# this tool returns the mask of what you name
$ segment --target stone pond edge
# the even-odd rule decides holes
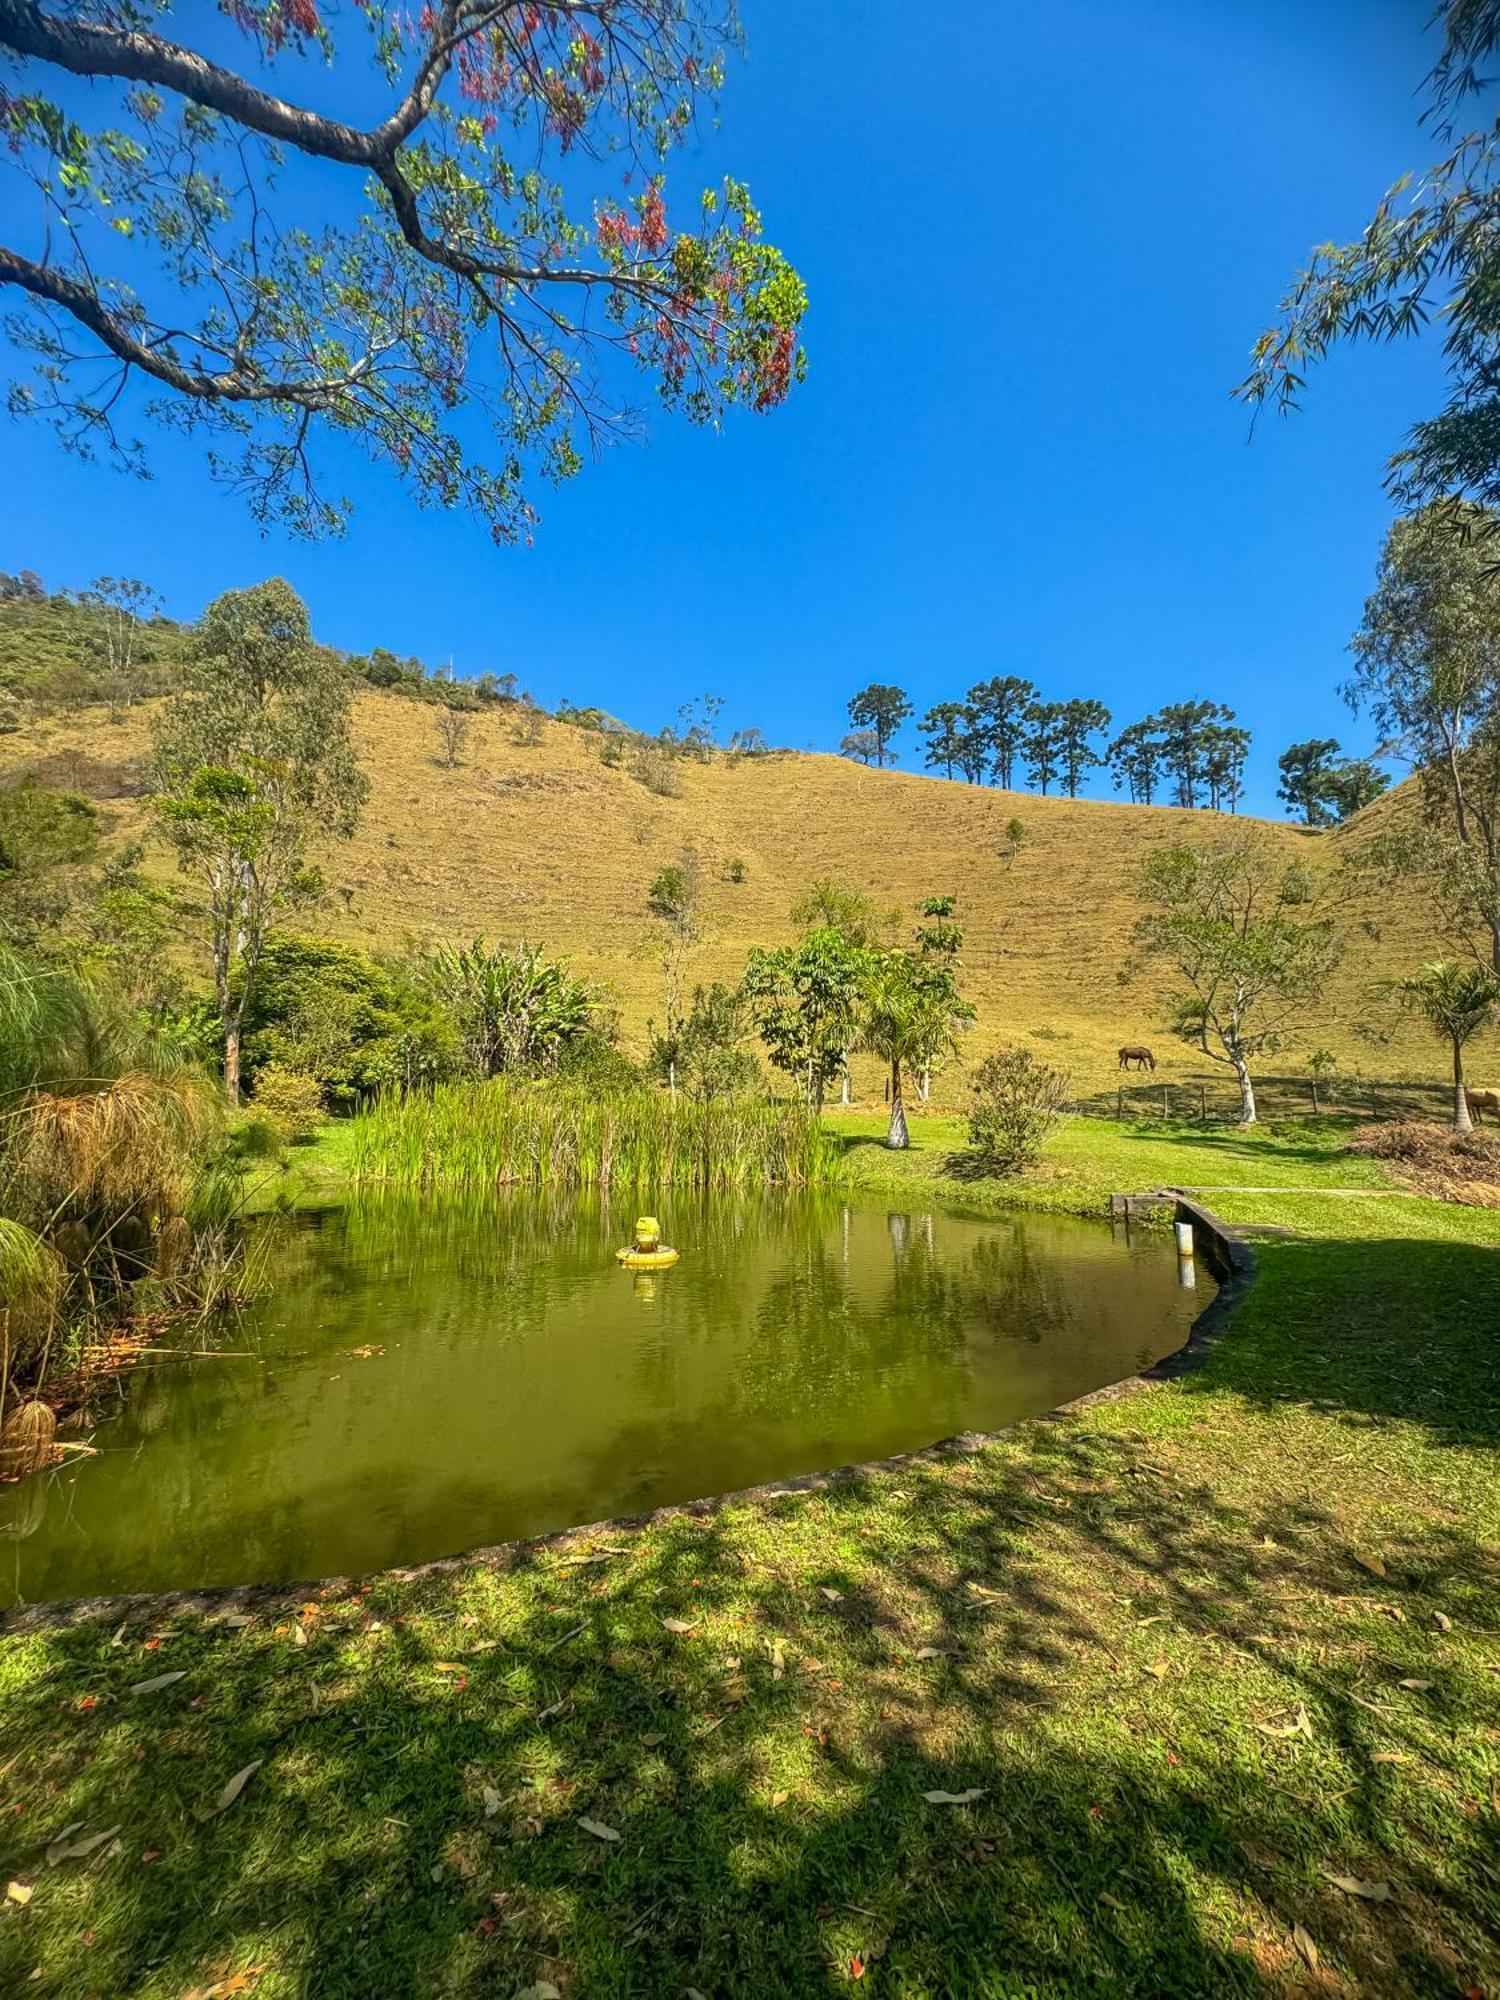
[[[730,1506],[770,1502],[791,1494],[818,1491],[877,1475],[975,1454],[1030,1427],[1050,1423],[1163,1386],[1201,1368],[1254,1283],[1257,1263],[1247,1241],[1234,1227],[1179,1189],[1162,1188],[1146,1193],[1111,1197],[1111,1215],[1124,1223],[1166,1208],[1192,1225],[1196,1249],[1219,1283],[1216,1295],[1196,1317],[1183,1346],[1140,1373],[993,1432],[965,1432],[912,1451],[580,1525],[358,1577],[335,1576],[309,1580],[44,1601],[0,1612],[0,1639],[103,1619],[122,1620],[145,1616],[157,1623],[183,1615],[221,1616],[285,1608],[318,1593],[337,1594],[378,1580],[406,1582],[480,1566],[511,1572],[542,1553],[605,1536],[618,1536],[678,1518],[707,1518]]]

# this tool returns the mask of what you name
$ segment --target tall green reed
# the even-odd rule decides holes
[[[350,1158],[355,1181],[423,1187],[517,1185],[564,1188],[626,1186],[724,1190],[826,1183],[835,1177],[836,1146],[801,1107],[750,1100],[677,1101],[642,1091],[605,1092],[559,1083],[523,1084],[494,1081],[442,1086],[428,1095],[386,1099],[355,1119]]]

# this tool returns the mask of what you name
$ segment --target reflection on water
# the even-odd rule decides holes
[[[227,1356],[172,1363],[138,1375],[93,1435],[101,1453],[6,1494],[0,1512],[0,1586],[10,1599],[312,1577],[385,1566],[914,1448],[962,1430],[992,1430],[1128,1374],[1182,1345],[1197,1302],[1180,1287],[1171,1246],[1065,1218],[1021,1216],[985,1221],[809,1195],[756,1201],[666,1199],[657,1212],[683,1260],[668,1272],[632,1273],[614,1264],[634,1211],[518,1197],[482,1205],[361,1204],[297,1218],[277,1252],[277,1290],[226,1332]]]

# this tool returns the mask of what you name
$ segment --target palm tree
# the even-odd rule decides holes
[[[974,1015],[974,1009],[959,997],[951,966],[934,963],[913,952],[895,951],[878,955],[866,987],[864,1013],[857,1046],[882,1058],[890,1068],[890,1117],[886,1144],[894,1150],[909,1146],[903,1094],[904,1072],[926,1068],[957,1048],[959,1031]]]
[[[1394,989],[1402,1004],[1425,1020],[1436,1036],[1449,1042],[1453,1055],[1454,1130],[1462,1135],[1473,1131],[1464,1084],[1463,1048],[1478,1030],[1493,1021],[1500,1012],[1500,980],[1480,963],[1442,960],[1428,963],[1415,974],[1394,983]]]

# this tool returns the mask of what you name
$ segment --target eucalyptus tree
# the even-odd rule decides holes
[[[1496,375],[1494,300],[1500,287],[1500,241],[1494,224],[1500,196],[1500,125],[1492,107],[1493,59],[1500,48],[1500,0],[1441,0],[1434,18],[1442,23],[1443,48],[1427,79],[1428,117],[1444,146],[1444,156],[1421,174],[1401,176],[1379,202],[1369,223],[1352,241],[1319,245],[1282,300],[1278,320],[1254,342],[1250,371],[1237,392],[1255,408],[1296,409],[1310,368],[1346,341],[1390,342],[1435,329],[1440,332],[1450,385],[1449,401],[1437,415],[1417,423],[1389,464],[1387,486],[1406,505],[1459,496],[1500,505],[1500,383]],[[1411,15],[1414,35],[1422,25],[1420,9]],[[1476,128],[1460,130],[1472,108]]]
[[[1468,961],[1442,960],[1427,963],[1417,973],[1395,982],[1394,991],[1402,1005],[1422,1018],[1436,1036],[1447,1042],[1451,1050],[1455,1132],[1466,1134],[1473,1129],[1465,1085],[1463,1054],[1466,1044],[1483,1028],[1492,1024],[1500,1013],[1500,981],[1487,967]]]
[[[100,668],[111,719],[118,720],[144,692],[140,671],[146,649],[143,632],[162,604],[158,592],[137,578],[100,576],[76,597],[76,640],[81,653]]]
[[[279,579],[220,596],[204,612],[182,670],[182,687],[154,721],[154,805],[184,873],[195,883],[212,967],[226,1099],[239,1103],[242,1030],[266,939],[283,915],[317,896],[322,880],[307,861],[311,842],[351,835],[369,786],[358,765],[350,725],[353,672],[345,660],[312,642],[306,607],[289,585]]]
[[[585,9],[565,1],[433,0],[421,9],[378,0],[336,9],[310,0],[252,0],[185,11],[183,39],[162,32],[166,6],[97,0],[0,0],[12,243],[0,246],[0,274],[36,365],[12,388],[12,408],[50,421],[65,444],[144,470],[135,428],[142,417],[199,434],[216,471],[247,495],[254,515],[312,534],[338,529],[349,507],[319,476],[321,448],[341,438],[408,482],[421,502],[473,508],[500,541],[523,537],[534,519],[533,482],[576,472],[588,450],[635,428],[626,387],[637,370],[692,420],[714,424],[728,405],[773,408],[804,373],[798,334],[807,299],[798,274],[767,241],[748,189],[734,178],[669,212],[665,165],[675,147],[692,142],[720,87],[733,28],[707,0],[614,0]],[[319,95],[368,111],[362,122],[318,108]],[[234,33],[245,37],[245,62],[232,63]]]
[[[1392,754],[1404,756],[1417,769],[1424,812],[1421,836],[1407,845],[1406,859],[1424,871],[1434,886],[1448,933],[1478,939],[1493,969],[1500,974],[1500,578],[1495,571],[1495,534],[1500,518],[1487,510],[1436,503],[1394,524],[1384,547],[1376,584],[1351,647],[1356,668],[1344,692],[1353,707],[1368,711]]]

